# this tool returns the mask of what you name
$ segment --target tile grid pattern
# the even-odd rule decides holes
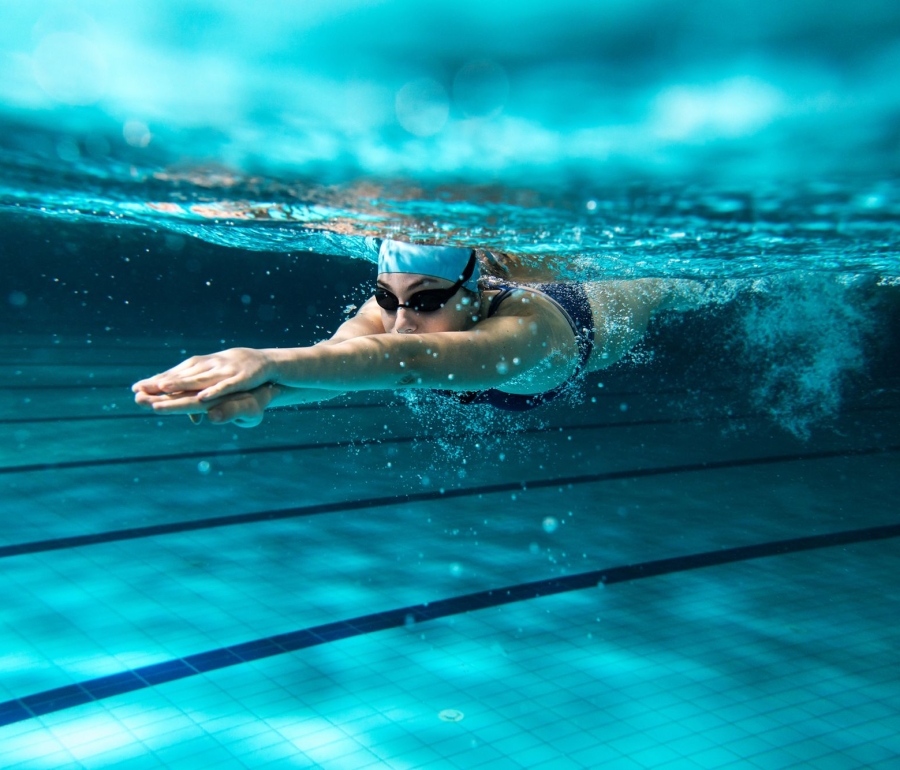
[[[891,590],[897,547],[884,541],[730,565],[547,597],[339,640],[166,683],[0,727],[0,765],[19,768],[95,768],[120,763],[130,768],[335,766],[339,767],[760,767],[893,767],[900,756],[897,645],[884,618],[895,614],[898,598]],[[181,554],[215,552],[214,542],[235,555],[233,567],[216,569],[238,594],[247,581],[268,581],[259,564],[246,568],[232,536],[224,531],[168,534],[173,557],[125,543],[52,554],[14,557],[9,585],[33,592],[34,605],[60,614],[37,618],[51,633],[17,641],[18,659],[0,658],[0,682],[19,665],[27,677],[42,665],[53,682],[53,672],[146,665],[228,637],[253,638],[259,592],[246,591],[247,602],[203,613],[203,580],[185,580],[183,595],[168,589],[182,580]],[[84,624],[84,633],[102,641],[133,635],[132,653],[111,645],[106,661],[89,652],[77,665],[79,623],[51,632],[69,609],[64,587],[80,591],[82,561],[123,578],[122,588],[87,582],[106,614],[102,623]],[[397,586],[390,584],[392,552],[373,549],[375,535],[410,540],[404,553],[427,551],[438,532],[426,529],[410,539],[406,517],[393,527],[382,517],[370,527],[356,526],[358,548],[370,548],[377,587],[359,596],[382,606],[396,606]],[[501,550],[510,533],[484,531],[483,560],[512,568],[523,552]],[[616,547],[629,557],[644,525],[632,514],[613,529],[604,525],[594,539],[616,533]],[[339,607],[326,596],[307,604],[326,622],[347,616],[349,594],[338,589]],[[516,514],[538,522],[546,513],[547,494],[533,493],[516,502]],[[748,471],[724,469],[685,484],[715,493],[714,477],[727,485]],[[822,520],[802,508],[802,487],[787,488],[801,532]],[[616,491],[619,510],[646,507],[654,492]],[[804,466],[787,474],[821,487],[834,464],[827,460],[819,471]],[[862,488],[869,522],[878,524],[879,487]],[[321,525],[343,538],[355,530],[336,528],[337,519],[301,529],[314,543]],[[895,467],[895,458],[870,456],[855,460],[854,468]],[[442,707],[465,711],[464,721],[446,724],[435,716]],[[450,503],[422,501],[417,506],[428,519]],[[289,620],[291,610],[282,593],[273,596],[273,609]],[[298,531],[286,523],[249,532],[251,539],[265,533]],[[881,487],[888,514],[896,497],[896,481]],[[760,475],[774,485],[781,476],[776,466]],[[328,574],[327,550],[313,573]],[[546,546],[551,566],[561,554]],[[458,590],[479,582],[465,576]],[[289,565],[274,558],[269,571]],[[433,574],[426,555],[421,574]],[[665,496],[665,486],[643,486]],[[184,600],[200,590],[193,608]],[[323,590],[322,581],[301,588]]]
[[[603,584],[608,585],[748,559],[844,544],[900,537],[900,525],[896,525],[735,549],[590,572],[465,595],[421,605],[405,607],[290,632],[169,660],[0,703],[0,726],[199,674],[338,640],[445,617]]]
[[[900,754],[900,698],[894,649],[881,615],[889,606],[876,594],[861,602],[860,589],[878,586],[892,575],[897,551],[888,543],[861,545],[832,553],[824,570],[820,554],[806,553],[556,596],[381,632],[205,675],[198,683],[174,682],[154,688],[138,704],[121,697],[4,729],[3,767],[98,766],[130,759],[134,767],[190,767],[194,761],[226,764],[236,759],[258,768],[289,760],[350,767],[506,766],[511,767],[682,767],[888,767]],[[828,590],[831,598],[827,616],[807,600],[811,588]],[[441,708],[458,708],[466,717],[455,725],[436,718]],[[808,575],[806,585],[789,581],[791,575]],[[838,577],[855,573],[853,583]]]

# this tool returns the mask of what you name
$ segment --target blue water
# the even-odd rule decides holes
[[[704,5],[677,10],[667,2],[556,4],[551,14],[541,3],[435,5],[423,10],[414,3],[337,4],[300,10],[164,2],[140,13],[115,3],[84,2],[75,9],[48,2],[7,6],[0,36],[3,116],[1,205],[67,218],[108,218],[177,229],[240,247],[364,254],[360,245],[320,233],[396,235],[480,244],[521,253],[582,257],[589,275],[679,274],[739,277],[797,269],[862,272],[897,277],[898,86],[890,74],[900,62],[900,16],[890,3],[871,3],[866,13],[805,2],[785,13],[776,3],[731,3],[721,21],[712,21]],[[267,219],[313,227],[239,228],[229,237],[207,220],[235,220],[249,209]],[[160,203],[180,204],[167,212],[151,206]]]
[[[896,604],[900,286],[900,12],[894,4],[601,2],[311,3],[83,2],[0,3],[0,586],[0,766],[13,768],[192,767],[894,767],[900,754]],[[146,415],[131,404],[130,383],[192,355],[234,345],[306,345],[323,338],[368,294],[379,238],[473,246],[514,255],[529,267],[571,282],[658,277],[697,279],[707,303],[695,312],[661,314],[622,364],[589,376],[568,400],[519,416],[457,405],[421,392],[351,394],[324,405],[276,411],[250,432]]]

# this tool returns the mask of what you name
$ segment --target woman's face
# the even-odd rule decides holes
[[[472,327],[476,321],[479,311],[477,304],[472,302],[472,294],[461,289],[441,308],[432,312],[423,312],[401,307],[394,311],[387,311],[381,307],[381,315],[385,331],[389,333],[418,334],[466,330]],[[383,273],[378,276],[377,286],[395,295],[401,304],[406,304],[416,292],[433,289],[448,289],[454,284],[450,281],[429,276],[405,273]]]

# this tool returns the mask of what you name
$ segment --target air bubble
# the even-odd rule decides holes
[[[449,98],[443,86],[435,80],[428,78],[422,78],[406,84],[398,92],[395,99],[395,108],[398,121],[404,129],[418,137],[424,137],[436,134],[443,128],[449,116]]]

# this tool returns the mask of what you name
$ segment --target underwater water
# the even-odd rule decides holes
[[[0,693],[0,766],[6,768],[383,767],[406,768],[893,768],[900,756],[900,661],[896,628],[900,481],[900,85],[900,12],[889,2],[853,6],[816,3],[523,2],[251,4],[161,1],[144,5],[90,1],[0,3]],[[493,249],[564,282],[657,278],[697,280],[705,302],[693,311],[660,313],[626,360],[586,377],[569,397],[526,413],[507,413],[416,390],[351,393],[325,403],[273,410],[251,431],[138,410],[129,385],[189,356],[233,346],[298,347],[326,338],[371,292],[378,241],[386,237]]]

